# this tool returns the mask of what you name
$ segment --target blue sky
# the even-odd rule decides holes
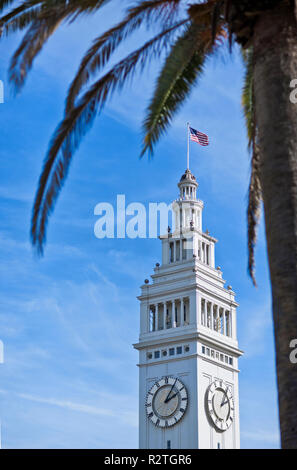
[[[138,446],[138,386],[137,353],[131,345],[138,340],[139,312],[137,297],[141,285],[161,256],[160,242],[155,239],[97,239],[94,235],[94,207],[99,202],[115,203],[117,194],[126,194],[126,202],[170,202],[177,197],[177,183],[186,166],[186,121],[210,136],[211,145],[205,149],[192,142],[190,166],[199,183],[198,196],[205,204],[203,224],[219,241],[216,250],[216,264],[221,266],[224,278],[237,293],[239,346],[246,352],[240,361],[241,444],[243,448],[279,448],[276,386],[269,278],[263,223],[260,227],[256,256],[258,289],[254,288],[247,274],[246,210],[249,173],[249,158],[240,100],[243,69],[238,52],[209,61],[203,78],[173,122],[171,129],[158,145],[153,159],[140,159],[141,125],[159,64],[155,63],[111,101],[84,140],[72,163],[68,178],[50,221],[45,256],[38,260],[29,244],[29,231],[32,203],[41,166],[51,135],[62,116],[65,93],[82,54],[95,36],[121,15],[106,7],[103,15],[83,19],[75,24],[58,30],[37,59],[21,94],[13,98],[7,79],[9,59],[21,36],[2,40],[0,75],[5,87],[5,103],[0,105],[1,119],[0,150],[1,160],[0,202],[1,214],[0,247],[1,259],[0,334],[5,350],[5,362],[0,367],[0,414],[2,422],[2,444],[4,448],[130,448]],[[132,48],[145,34],[141,33],[127,45]]]

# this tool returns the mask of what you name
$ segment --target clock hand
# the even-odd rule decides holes
[[[228,403],[228,398],[227,397],[223,398],[223,399],[221,403],[221,407]],[[224,401],[225,398],[226,401]]]
[[[222,403],[221,406],[221,407],[228,403],[228,401],[226,401]]]
[[[172,395],[169,399],[167,397],[166,402],[167,403],[176,396],[177,396],[179,392],[176,392],[176,393]]]
[[[165,403],[167,403],[169,401],[168,398],[170,395],[176,383],[177,379],[178,378],[176,378],[174,383],[171,388],[164,402]]]

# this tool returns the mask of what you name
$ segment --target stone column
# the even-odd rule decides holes
[[[148,332],[151,332],[152,330],[151,320],[152,312],[152,306],[150,303],[148,310],[148,329],[147,327]]]
[[[210,265],[211,267],[215,267],[215,252],[214,243],[211,243],[210,246]]]
[[[214,305],[214,327],[215,331],[219,332],[218,331],[218,322],[219,322],[218,318],[219,314],[218,316],[219,309],[218,306]]]
[[[233,310],[231,306],[229,316],[229,324],[230,338],[233,338]]]
[[[202,298],[200,301],[200,319],[201,325],[205,326],[205,302]]]
[[[166,330],[166,302],[163,302],[163,329]]]
[[[171,327],[174,328],[176,327],[175,314],[175,308],[176,304],[174,299],[171,304],[172,304],[171,321]]]
[[[229,315],[227,310],[225,310],[225,335],[228,336],[229,330]]]
[[[214,322],[214,305],[215,304],[211,303],[211,322],[210,326],[213,331],[214,329],[214,325],[215,327]]]
[[[232,337],[231,321],[231,311],[232,310],[228,311],[227,318],[227,323],[228,327],[227,329],[227,333],[229,337]]]
[[[181,326],[184,326],[184,301],[182,297],[180,300],[180,307],[181,311],[180,318]]]
[[[209,328],[211,328],[211,303],[208,301],[206,301],[206,326]]]
[[[160,329],[159,328],[159,305],[157,302],[156,307],[156,315],[155,313],[156,317],[156,330]]]

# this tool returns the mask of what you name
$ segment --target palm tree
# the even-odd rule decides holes
[[[169,126],[174,116],[202,74],[207,59],[228,40],[231,52],[233,43],[237,42],[241,48],[246,70],[242,99],[246,120],[251,158],[251,175],[249,188],[248,225],[249,271],[254,283],[254,249],[261,202],[263,200],[272,294],[282,448],[297,448],[297,368],[289,361],[290,341],[297,337],[297,113],[294,104],[289,100],[291,79],[297,78],[297,42],[296,5],[294,0],[210,0],[186,2],[182,0],[139,0],[137,4],[130,7],[122,21],[95,39],[83,58],[68,91],[64,115],[51,140],[40,178],[33,209],[31,232],[32,242],[39,252],[43,250],[48,219],[66,177],[71,159],[83,136],[92,124],[97,113],[101,111],[110,95],[132,77],[136,70],[142,70],[153,57],[161,57],[165,50],[167,54],[143,123],[144,135],[142,153],[152,152],[156,143]],[[81,14],[92,14],[112,0],[25,0],[15,8],[12,0],[0,0],[2,34],[10,34],[15,31],[27,29],[20,45],[12,57],[9,73],[11,81],[18,91],[23,86],[34,59],[50,36],[62,22],[76,20]],[[116,48],[135,31],[144,25],[159,25],[159,33],[106,71],[109,60]]]

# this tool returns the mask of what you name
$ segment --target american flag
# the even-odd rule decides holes
[[[209,139],[207,135],[190,127],[190,139],[195,142],[199,143],[200,145],[205,146],[209,145]]]

